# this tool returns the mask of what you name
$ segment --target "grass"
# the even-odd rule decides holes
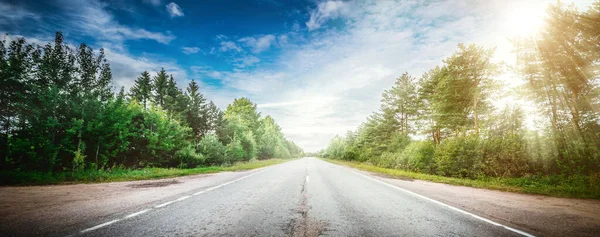
[[[413,172],[402,170],[377,167],[369,164],[346,161],[327,159],[321,158],[324,160],[333,163],[343,165],[362,170],[387,175],[395,178],[406,179],[416,179],[448,184],[505,191],[518,193],[535,194],[557,197],[577,198],[596,199],[600,199],[600,185],[598,177],[586,176],[575,176],[571,177],[553,176],[534,176],[519,178],[504,178],[484,177],[476,179],[469,179],[449,177]]]
[[[6,186],[7,185],[19,186],[26,185],[45,185],[64,184],[87,183],[113,182],[122,181],[145,180],[177,177],[190,175],[214,173],[226,171],[238,171],[254,169],[281,163],[291,160],[289,159],[270,159],[266,160],[254,160],[247,162],[242,162],[229,166],[219,166],[201,167],[188,169],[172,168],[154,168],[132,169],[116,168],[108,170],[88,170],[74,173],[70,172],[56,172],[51,174],[46,172],[18,172],[14,171],[0,172],[0,185]]]

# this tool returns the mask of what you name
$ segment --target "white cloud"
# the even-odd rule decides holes
[[[236,63],[233,65],[239,68],[243,68],[251,66],[261,61],[260,60],[260,59],[252,55],[249,55],[244,57],[235,59],[232,61]]]
[[[0,12],[3,14],[0,14],[0,26],[6,24],[12,24],[16,21],[27,19],[39,20],[40,16],[20,6],[16,5],[12,5],[4,2],[0,2]]]
[[[253,53],[259,53],[266,50],[270,48],[272,44],[276,41],[276,37],[273,35],[267,34],[269,35],[258,36],[257,38],[253,37],[245,37],[238,40],[238,41],[242,43],[246,46],[251,48]]]
[[[143,57],[130,55],[110,48],[105,48],[105,55],[110,64],[113,77],[113,85],[118,89],[123,86],[127,91],[132,86],[134,81],[142,72],[147,71],[153,76],[162,68],[166,70],[168,74],[172,75],[177,82],[180,88],[184,88],[188,85],[189,79],[186,70],[182,68],[174,62],[170,61],[164,61],[156,60],[157,57]]]
[[[169,14],[172,18],[175,17],[182,17],[185,15],[180,7],[180,6],[173,2],[171,2],[166,5],[166,8]]]
[[[144,0],[144,2],[151,4],[155,6],[157,6],[161,4],[161,0]]]
[[[242,50],[235,42],[231,41],[223,41],[219,43],[221,44],[220,45],[219,50],[222,52],[230,51],[234,51],[241,52]]]
[[[344,16],[345,28],[341,31],[331,28],[313,32],[301,41],[293,41],[277,39],[283,52],[269,67],[258,66],[253,70],[243,70],[224,71],[206,70],[203,75],[217,75],[225,87],[221,89],[215,88],[213,93],[228,93],[237,97],[246,96],[258,104],[259,112],[273,116],[280,125],[285,135],[308,151],[314,151],[325,147],[333,136],[357,128],[371,113],[379,109],[381,92],[392,86],[394,79],[406,71],[418,78],[422,73],[442,63],[443,58],[454,52],[458,43],[477,43],[491,48],[507,40],[496,27],[503,22],[498,13],[504,9],[509,9],[516,0],[469,1],[467,5],[459,1],[448,0],[433,2],[412,1],[334,2],[322,2],[311,14],[309,29],[318,29],[326,20]],[[432,9],[428,13],[417,9]]]
[[[195,54],[201,51],[200,48],[196,47],[182,47],[182,52],[185,54]]]
[[[309,20],[306,25],[310,31],[318,29],[328,20],[337,18],[341,16],[348,11],[347,4],[342,1],[326,1],[318,4],[317,9],[311,11]]]
[[[119,24],[110,13],[105,10],[107,4],[97,1],[62,1],[57,5],[65,10],[67,16],[64,21],[72,27],[71,31],[83,33],[103,41],[108,41],[119,44],[126,40],[135,40],[144,39],[153,40],[163,44],[167,44],[176,38],[172,35],[158,32],[154,32],[139,28],[126,26]]]

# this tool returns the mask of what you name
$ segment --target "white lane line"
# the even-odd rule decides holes
[[[268,170],[269,169],[265,169],[254,173],[237,179],[223,184],[221,184],[205,190],[192,194],[194,196],[214,190],[222,187],[242,180],[250,177]]]
[[[309,181],[309,176],[307,174],[306,179],[306,183],[310,182]]]
[[[159,208],[164,207],[173,203],[177,201],[175,200],[167,202],[166,202],[158,205],[153,208]]]
[[[114,220],[107,222],[104,223],[87,229],[83,230],[80,232],[81,234],[91,231],[107,226],[116,222],[120,221],[120,219],[115,219],[117,220]]]
[[[181,201],[191,197],[189,194],[188,196],[184,196],[179,198],[176,200],[174,201]]]
[[[126,219],[131,218],[144,213],[149,211],[152,209],[144,209],[144,210],[134,213],[131,214],[124,217],[123,219]]]
[[[448,208],[461,213],[468,215],[477,219],[493,225],[502,227],[508,230],[519,234],[524,236],[531,237],[535,237],[535,236],[526,232],[513,228],[506,226],[488,219],[466,211],[449,205],[427,197],[421,195],[405,189],[399,187],[388,183],[378,179],[368,176],[347,168],[343,167],[345,169],[359,175],[372,180],[388,186],[405,192],[415,196],[432,202]]]
[[[175,200],[174,200],[160,204],[154,207],[154,209],[161,208],[176,202],[181,201],[200,194],[208,192],[227,185],[234,183],[263,172],[269,169],[263,169],[246,176],[237,179],[223,184],[218,185],[214,187],[198,192],[191,195],[181,197]],[[80,231],[80,235],[81,234],[101,228],[115,223],[122,220],[131,218],[142,214],[147,212],[151,210],[150,208],[134,213],[130,214],[126,216],[122,219],[117,219],[86,229]]]

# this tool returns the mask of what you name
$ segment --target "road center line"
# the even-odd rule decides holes
[[[466,215],[468,215],[477,219],[493,225],[502,227],[508,230],[524,236],[531,237],[535,237],[535,236],[526,232],[513,228],[506,226],[488,219],[466,211],[455,207],[424,196],[405,189],[399,187],[383,181],[360,173],[345,167],[339,166],[349,171],[359,175],[377,182],[388,186],[402,191],[415,196],[432,202],[448,208]]]
[[[307,174],[306,179],[306,183],[310,182],[309,181],[309,176]]]
[[[227,185],[234,183],[263,172],[269,169],[262,169],[262,170],[255,172],[251,174],[226,183],[221,184],[207,189],[190,195],[181,197],[177,199],[157,205],[153,209],[158,209],[179,201],[182,201],[191,197],[214,190]],[[130,214],[121,219],[117,219],[106,222],[81,231],[78,233],[82,234],[91,231],[96,230],[115,223],[122,220],[131,218],[142,214],[152,210],[151,208],[134,213]]]

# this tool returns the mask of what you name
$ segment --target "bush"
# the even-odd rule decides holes
[[[203,154],[196,153],[196,151],[190,144],[182,149],[177,151],[175,154],[175,158],[180,162],[180,167],[183,168],[194,168],[198,166],[203,164],[205,158],[201,155]]]
[[[380,167],[387,168],[394,168],[398,165],[398,161],[399,153],[387,152],[383,152],[379,157],[373,158],[371,162],[375,165]]]
[[[215,135],[210,134],[203,137],[202,138],[197,145],[198,151],[203,155],[205,164],[210,165],[219,165],[228,162],[227,158],[227,147],[223,145]]]
[[[459,137],[455,137],[444,140],[437,148],[435,152],[435,159],[436,171],[439,175],[457,177],[463,178],[467,177],[471,178],[475,178],[481,175],[483,165],[482,160],[483,150],[478,139],[474,136],[463,136]]]
[[[528,173],[533,169],[530,166],[530,159],[526,147],[526,143],[523,137],[516,135],[509,135],[502,137],[490,137],[485,142],[484,168],[483,171],[486,175],[494,177],[520,177]]]
[[[231,163],[240,161],[244,160],[244,157],[246,157],[246,153],[242,144],[239,139],[235,138],[228,144],[227,143],[226,157],[230,159],[226,159],[226,163]]]
[[[434,173],[434,163],[435,147],[433,143],[429,141],[415,141],[407,146],[400,155],[400,164],[404,166],[400,168],[414,171],[426,173]]]

